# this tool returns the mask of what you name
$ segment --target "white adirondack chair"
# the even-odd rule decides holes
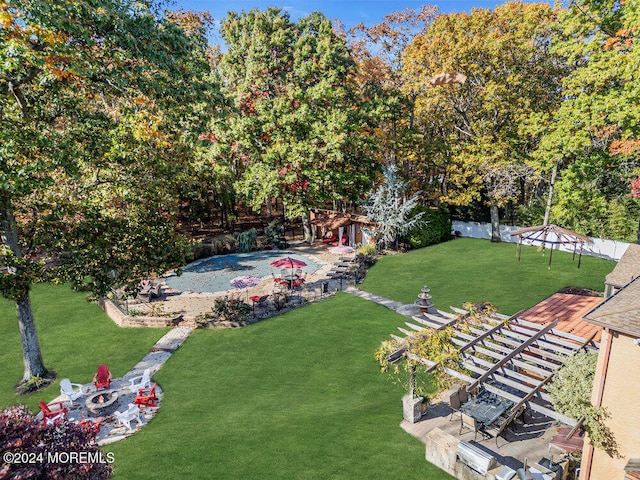
[[[85,395],[81,384],[73,383],[67,378],[63,378],[60,382],[60,393],[68,398],[69,402],[73,405],[73,401]]]
[[[137,420],[139,426],[143,423],[139,415],[140,411],[138,406],[132,403],[128,404],[128,409],[123,412],[117,411],[114,412],[114,416],[117,418],[119,423],[124,426],[130,431],[132,430],[131,423],[132,420]]]
[[[130,385],[129,389],[134,393],[138,390],[142,388],[150,388],[151,384],[151,372],[149,368],[146,368],[141,376],[132,377],[129,381],[130,381]]]

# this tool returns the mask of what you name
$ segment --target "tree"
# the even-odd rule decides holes
[[[584,426],[589,436],[591,443],[597,448],[603,449],[612,454],[617,450],[616,443],[611,431],[606,426],[605,422],[609,415],[605,408],[593,406],[590,401],[595,375],[598,353],[581,351],[565,359],[561,368],[556,371],[553,381],[548,388],[554,408],[560,413],[576,419],[584,418]]]
[[[14,479],[21,478],[43,478],[60,480],[72,478],[78,479],[96,480],[110,478],[113,459],[111,454],[103,454],[96,442],[96,433],[87,428],[65,420],[43,426],[23,405],[0,412],[0,455],[2,455],[4,465],[0,469],[0,478]],[[67,456],[71,451],[87,457],[87,462],[77,462],[69,461]],[[28,461],[6,461],[17,454],[23,454]]]
[[[630,196],[635,199],[640,199],[640,176],[631,181],[629,186],[631,190]],[[640,220],[639,220],[637,233],[636,238],[636,243],[640,244]]]
[[[640,87],[637,81],[637,65],[640,60],[640,45],[637,39],[637,28],[640,16],[634,2],[581,0],[573,2],[561,13],[552,48],[571,68],[571,72],[562,81],[563,101],[559,108],[547,114],[534,117],[531,132],[538,137],[539,147],[535,154],[538,169],[547,171],[558,167],[557,195],[551,211],[555,221],[584,234],[631,240],[637,236],[637,203],[629,199],[627,186],[632,179],[638,176],[640,164],[638,160],[640,117],[637,106],[640,95]]]
[[[225,82],[225,93],[231,106],[224,117],[216,120],[212,126],[211,158],[217,163],[226,165],[237,179],[236,187],[244,196],[246,203],[257,210],[278,198],[282,200],[287,218],[301,217],[305,223],[305,234],[310,235],[308,220],[309,209],[335,199],[354,197],[370,179],[373,162],[366,157],[368,147],[358,133],[369,125],[358,109],[358,99],[348,85],[348,79],[355,67],[344,42],[333,30],[331,23],[318,12],[293,23],[287,14],[272,8],[266,11],[253,10],[240,15],[230,12],[220,31],[228,47],[220,66]]]
[[[22,382],[47,374],[40,352],[29,296],[30,285],[37,281],[65,281],[101,296],[114,284],[135,284],[141,277],[183,261],[187,243],[176,232],[171,216],[175,206],[174,180],[189,158],[188,131],[198,125],[192,113],[203,90],[198,77],[205,68],[202,38],[187,35],[175,20],[162,17],[151,2],[139,1],[134,4],[123,0],[60,2],[18,0],[0,3],[0,233],[0,294],[16,302],[25,366]]]
[[[358,68],[354,81],[362,96],[367,99],[366,106],[378,121],[373,133],[380,143],[380,156],[391,160],[397,164],[401,177],[410,182],[410,187],[424,176],[418,171],[427,149],[421,132],[415,128],[415,102],[419,92],[405,87],[410,82],[403,68],[405,50],[417,32],[428,27],[436,15],[437,7],[424,5],[419,10],[407,9],[385,15],[382,22],[371,26],[359,24],[348,31],[349,45]]]
[[[404,63],[405,74],[412,79],[406,88],[421,93],[416,102],[416,121],[432,146],[430,161],[443,166],[442,174],[438,176],[441,200],[454,205],[466,205],[482,201],[491,207],[493,224],[496,228],[498,208],[512,201],[518,202],[524,194],[522,185],[530,180],[534,172],[527,162],[535,144],[519,131],[533,112],[553,110],[560,100],[557,96],[558,84],[563,72],[563,66],[549,50],[550,30],[556,16],[547,4],[505,3],[494,10],[474,9],[469,13],[441,15],[406,48]],[[466,76],[466,81],[440,85],[434,79],[444,72],[453,72]],[[500,239],[495,227],[492,239]]]
[[[363,204],[362,209],[369,219],[377,224],[374,229],[367,229],[367,233],[377,237],[377,243],[385,248],[398,243],[400,237],[421,224],[421,219],[425,212],[414,213],[420,197],[419,191],[407,199],[404,195],[407,184],[397,178],[397,167],[394,162],[390,164],[383,168],[384,182],[371,193]]]

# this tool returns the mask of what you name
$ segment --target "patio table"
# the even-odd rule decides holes
[[[291,289],[294,281],[298,280],[299,278],[299,276],[294,274],[289,274],[291,275],[284,275],[282,278],[281,276],[282,280],[289,282],[288,283],[288,288]]]
[[[484,390],[475,397],[461,406],[460,410],[474,419],[483,426],[487,427],[493,423],[505,412],[514,405],[514,402]]]

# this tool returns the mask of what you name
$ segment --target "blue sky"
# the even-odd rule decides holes
[[[428,2],[415,0],[274,0],[173,0],[171,8],[198,11],[208,10],[217,22],[226,17],[226,12],[232,10],[237,12],[246,11],[256,8],[264,10],[270,6],[278,7],[288,12],[294,21],[314,11],[320,11],[330,19],[340,19],[347,29],[361,22],[368,26],[381,22],[384,15],[407,8],[419,9],[421,5],[429,4]],[[439,2],[435,1],[430,3],[437,6],[441,12],[446,13],[468,11],[473,8],[488,8],[492,9],[497,5],[504,3],[504,1],[484,0],[451,0]]]

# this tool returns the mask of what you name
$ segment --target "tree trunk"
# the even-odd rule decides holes
[[[8,273],[14,277],[14,285],[10,296],[15,300],[23,353],[23,357],[25,369],[22,381],[26,382],[34,376],[43,376],[46,372],[42,358],[29,297],[29,285],[23,276],[23,272],[14,267],[9,267]],[[12,252],[13,256],[22,259],[23,255],[18,240],[18,231],[12,209],[4,204],[0,209],[0,236],[3,246]],[[8,292],[2,292],[5,296]]]
[[[409,386],[411,399],[412,398],[414,398],[417,385],[416,382],[416,371],[417,369],[415,365],[412,365],[410,372]]]
[[[554,164],[551,176],[547,201],[544,218],[543,223],[545,226],[549,224],[550,215],[550,211],[552,204],[553,193],[557,172],[557,166],[558,162],[556,161]]]
[[[501,242],[500,228],[499,217],[499,211],[497,205],[490,206],[491,228],[491,242]]]
[[[637,236],[636,243],[639,244],[640,244],[640,220],[638,224]]]
[[[302,221],[304,238],[305,241],[311,241],[312,236],[311,233],[311,228],[310,217],[308,213],[304,215],[301,217]]]
[[[266,201],[266,212],[268,221],[271,221],[272,215],[272,210],[271,212],[272,204],[272,197],[268,197]]]
[[[25,368],[22,380],[26,382],[35,376],[44,376],[46,372],[43,362],[30,301],[28,292],[16,301],[16,306],[23,353],[23,359]]]

